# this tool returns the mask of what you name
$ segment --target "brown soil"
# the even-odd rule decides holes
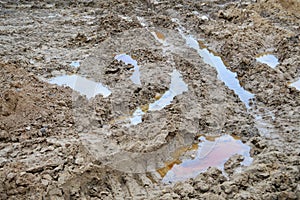
[[[288,85],[300,78],[300,2],[296,0],[252,0],[240,1],[230,0],[214,1],[200,0],[179,1],[113,0],[45,1],[16,1],[0,0],[0,143],[0,199],[293,199],[300,199],[300,137],[300,91]],[[194,149],[198,135],[214,138],[223,134],[229,134],[238,138],[251,147],[252,165],[239,169],[243,157],[235,155],[226,162],[224,167],[226,174],[213,166],[193,179],[175,183],[166,184],[161,181],[166,169],[180,163]],[[185,29],[184,34],[192,34],[200,44],[221,57],[229,70],[236,73],[243,88],[255,95],[248,110],[235,93],[220,80],[215,68],[205,63],[195,50],[188,47],[177,28]],[[113,92],[108,98],[98,95],[89,101],[70,88],[47,83],[47,79],[58,74],[78,74],[102,83]],[[148,111],[151,104],[167,91],[171,82],[171,74],[174,69],[180,71],[189,91],[175,97],[171,104],[156,112]],[[124,52],[137,60],[140,69],[142,85],[134,85],[130,79],[132,66],[116,61],[113,57]],[[269,51],[278,58],[280,64],[274,69],[256,61],[255,56]],[[124,122],[138,107],[146,111],[140,124],[126,127]],[[70,63],[77,60],[81,63],[79,68],[70,67]],[[158,40],[152,35],[156,32]]]

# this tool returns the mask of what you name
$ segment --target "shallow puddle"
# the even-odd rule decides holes
[[[131,125],[136,125],[142,122],[142,116],[148,111],[156,111],[161,110],[167,106],[171,104],[176,95],[180,95],[184,92],[188,91],[188,87],[186,83],[183,81],[182,76],[179,71],[175,70],[174,69],[171,75],[171,83],[168,90],[160,97],[159,96],[158,100],[153,103],[151,103],[147,106],[143,106],[147,108],[145,109],[137,108],[133,115],[130,119]]]
[[[146,113],[144,112],[143,112],[141,108],[137,108],[130,119],[130,124],[132,125],[136,125],[142,122],[142,116]]]
[[[157,171],[163,179],[161,180],[166,183],[171,183],[179,181],[183,181],[190,178],[194,178],[201,173],[205,172],[209,167],[216,167],[224,172],[224,165],[227,160],[232,156],[236,154],[244,156],[244,161],[240,164],[244,166],[249,166],[253,160],[250,156],[250,147],[242,142],[239,138],[236,138],[229,135],[224,135],[220,137],[205,137],[203,136],[199,137],[199,143],[189,148],[183,149],[184,151],[179,156],[177,155],[173,161],[166,163],[164,168],[158,169]],[[194,159],[186,159],[180,160],[180,156],[189,151],[194,151]]]
[[[152,102],[149,106],[149,110],[152,111],[160,110],[171,104],[175,96],[180,95],[184,92],[188,91],[188,87],[186,83],[183,81],[182,76],[177,70],[173,70],[172,74],[171,75],[171,83],[168,91],[165,92],[158,100],[153,103]]]
[[[240,84],[238,79],[237,78],[237,74],[232,72],[228,70],[221,57],[218,56],[211,52],[206,48],[203,48],[203,45],[200,46],[198,41],[191,36],[191,35],[186,36],[180,30],[180,33],[185,40],[186,40],[186,44],[191,48],[195,49],[199,55],[199,56],[203,58],[203,61],[216,69],[218,73],[218,78],[222,81],[224,82],[227,87],[235,92],[239,97],[241,101],[245,104],[248,109],[249,107],[249,100],[255,97],[254,96],[253,94],[245,90]]]
[[[279,64],[278,60],[275,56],[271,54],[266,53],[264,54],[258,55],[256,58],[257,61],[262,63],[266,64],[272,68],[274,68]]]
[[[62,86],[68,86],[82,95],[84,95],[89,99],[99,94],[103,95],[104,97],[108,97],[111,93],[111,91],[100,83],[95,82],[91,80],[89,80],[78,75],[63,75],[57,77],[51,78],[48,82],[52,84],[56,84]]]
[[[115,56],[115,59],[120,62],[121,61],[125,63],[126,65],[130,65],[129,64],[133,66],[134,67],[133,69],[133,73],[130,78],[133,83],[139,85],[141,85],[140,76],[140,70],[139,72],[140,65],[139,67],[136,60],[135,60],[130,56],[126,54],[120,54]]]
[[[295,82],[290,84],[290,86],[294,87],[298,90],[300,90],[300,78],[299,80]]]
[[[80,62],[78,61],[72,61],[70,64],[70,66],[76,68],[80,67]]]

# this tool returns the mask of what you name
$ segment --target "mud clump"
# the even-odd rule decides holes
[[[299,4],[298,0],[222,1],[154,1],[118,0],[100,1],[89,0],[71,1],[24,1],[18,2],[2,0],[0,4],[0,163],[0,199],[299,199],[300,121],[300,92],[295,85],[300,78],[299,15]],[[244,166],[245,155],[235,154],[221,161],[221,166],[205,166],[205,159],[200,163],[207,169],[180,181],[163,181],[162,174],[166,175],[171,168],[178,169],[181,163],[187,173],[192,171],[184,161],[194,159],[199,136],[209,139],[227,136],[238,138],[239,144],[249,147],[247,156],[253,159],[250,165]],[[219,76],[218,63],[222,65],[233,77],[241,89],[252,95],[246,106],[240,96]],[[100,83],[111,93],[104,95],[95,88],[88,87],[83,81],[74,81],[65,86],[49,82],[57,77],[77,77],[95,83]],[[172,84],[172,74],[175,70],[186,87],[178,94]],[[219,59],[215,67],[198,55],[199,51],[204,49]],[[257,60],[258,55],[271,54],[275,60],[273,67]],[[139,67],[115,59],[117,55],[128,55]],[[215,146],[206,147],[208,158],[218,152]],[[137,110],[141,112],[137,123],[130,123]],[[193,37],[197,47],[187,44],[187,37]],[[131,78],[138,71],[139,81],[137,85]],[[160,109],[151,109],[155,102],[162,102]],[[89,89],[89,94],[81,93],[82,88]]]

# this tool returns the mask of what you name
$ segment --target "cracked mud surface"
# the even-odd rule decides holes
[[[0,199],[300,199],[299,179],[300,139],[300,91],[289,85],[300,78],[300,4],[298,0],[216,1],[148,1],[144,0],[106,1],[89,0],[71,1],[11,1],[1,0],[0,5],[0,92]],[[212,167],[188,180],[170,183],[163,182],[159,169],[166,169],[166,165],[193,158],[193,151],[198,137],[204,135],[209,138],[231,135],[250,147],[250,154],[254,161],[248,166],[241,166],[244,156],[234,155],[225,162],[223,170]],[[236,93],[218,78],[218,71],[202,59],[196,50],[187,45],[184,36],[192,35],[198,43],[200,49],[206,48],[216,56],[220,56],[227,69],[236,74],[240,85],[254,96],[247,108]],[[46,81],[61,74],[75,74],[103,84],[113,93],[106,98],[99,94],[89,100],[70,88],[51,84]],[[159,100],[171,87],[171,74],[176,69],[189,90],[173,97],[172,103],[157,111],[151,111],[148,106]],[[130,55],[139,65],[141,85],[135,83],[130,79],[134,66],[116,60],[115,56],[124,53]],[[256,61],[256,56],[269,52],[278,58],[279,63],[274,69]],[[138,107],[144,112],[138,125],[130,125],[130,119]],[[80,65],[77,69],[71,66],[72,61],[79,61]]]

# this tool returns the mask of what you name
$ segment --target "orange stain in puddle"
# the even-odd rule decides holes
[[[158,31],[155,31],[155,33],[158,39],[163,40],[165,40],[165,38],[164,34]]]
[[[252,159],[250,156],[250,147],[243,143],[238,139],[228,135],[225,135],[218,138],[216,137],[200,137],[200,142],[197,149],[197,156],[193,159],[189,159],[179,160],[177,157],[174,161],[166,163],[165,167],[157,170],[163,179],[162,181],[167,183],[172,182],[181,181],[185,180],[189,178],[193,178],[210,167],[216,167],[222,170],[226,161],[232,156],[236,154],[243,155],[249,165]]]

